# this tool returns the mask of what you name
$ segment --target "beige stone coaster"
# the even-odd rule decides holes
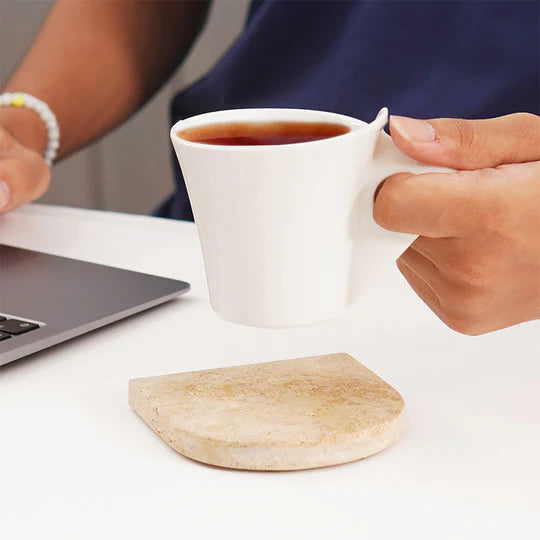
[[[169,446],[182,454],[197,461],[229,468],[259,470],[292,470],[313,468],[339,464],[361,459],[381,451],[397,440],[402,430],[404,402],[399,393],[347,353],[313,357],[136,379],[129,381],[129,405]]]

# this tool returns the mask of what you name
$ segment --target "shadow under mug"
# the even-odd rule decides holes
[[[397,149],[392,140],[383,130],[388,120],[388,110],[383,107],[372,124],[334,113],[297,109],[244,109],[213,112],[192,117],[174,124],[170,134],[185,180],[200,238],[211,302],[214,311],[228,321],[250,326],[267,327],[292,327],[323,321],[340,315],[362,287],[358,274],[370,267],[371,271],[393,262],[414,240],[415,236],[387,231],[373,221],[373,202],[375,189],[384,178],[398,172],[445,172],[449,170],[416,162]],[[295,144],[255,146],[220,146],[187,141],[177,135],[180,130],[219,123],[268,122],[330,122],[347,126],[350,131],[336,137]]]

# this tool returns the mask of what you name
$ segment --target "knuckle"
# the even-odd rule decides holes
[[[453,157],[460,166],[464,168],[473,168],[478,156],[483,152],[486,142],[485,130],[481,129],[475,121],[458,119],[450,119],[450,129],[453,134],[457,144],[455,150],[455,154]]]
[[[473,146],[475,139],[475,132],[472,123],[457,119],[454,122],[456,131],[458,136],[458,140],[461,148],[465,150],[470,150]]]

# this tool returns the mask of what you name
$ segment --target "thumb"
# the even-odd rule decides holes
[[[529,113],[517,113],[496,118],[484,120],[467,120],[447,118],[433,119],[427,121],[397,116],[392,116],[390,120],[390,132],[395,143],[404,153],[417,160],[425,163],[465,170],[482,169],[510,163],[519,163],[540,160],[540,117]]]

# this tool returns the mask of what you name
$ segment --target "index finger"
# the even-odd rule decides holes
[[[429,173],[417,175],[409,173],[398,173],[386,179],[379,188],[376,194],[373,216],[376,222],[385,229],[435,238],[464,236],[477,226],[485,212],[489,196],[481,187],[481,171],[460,171],[455,173]]]

